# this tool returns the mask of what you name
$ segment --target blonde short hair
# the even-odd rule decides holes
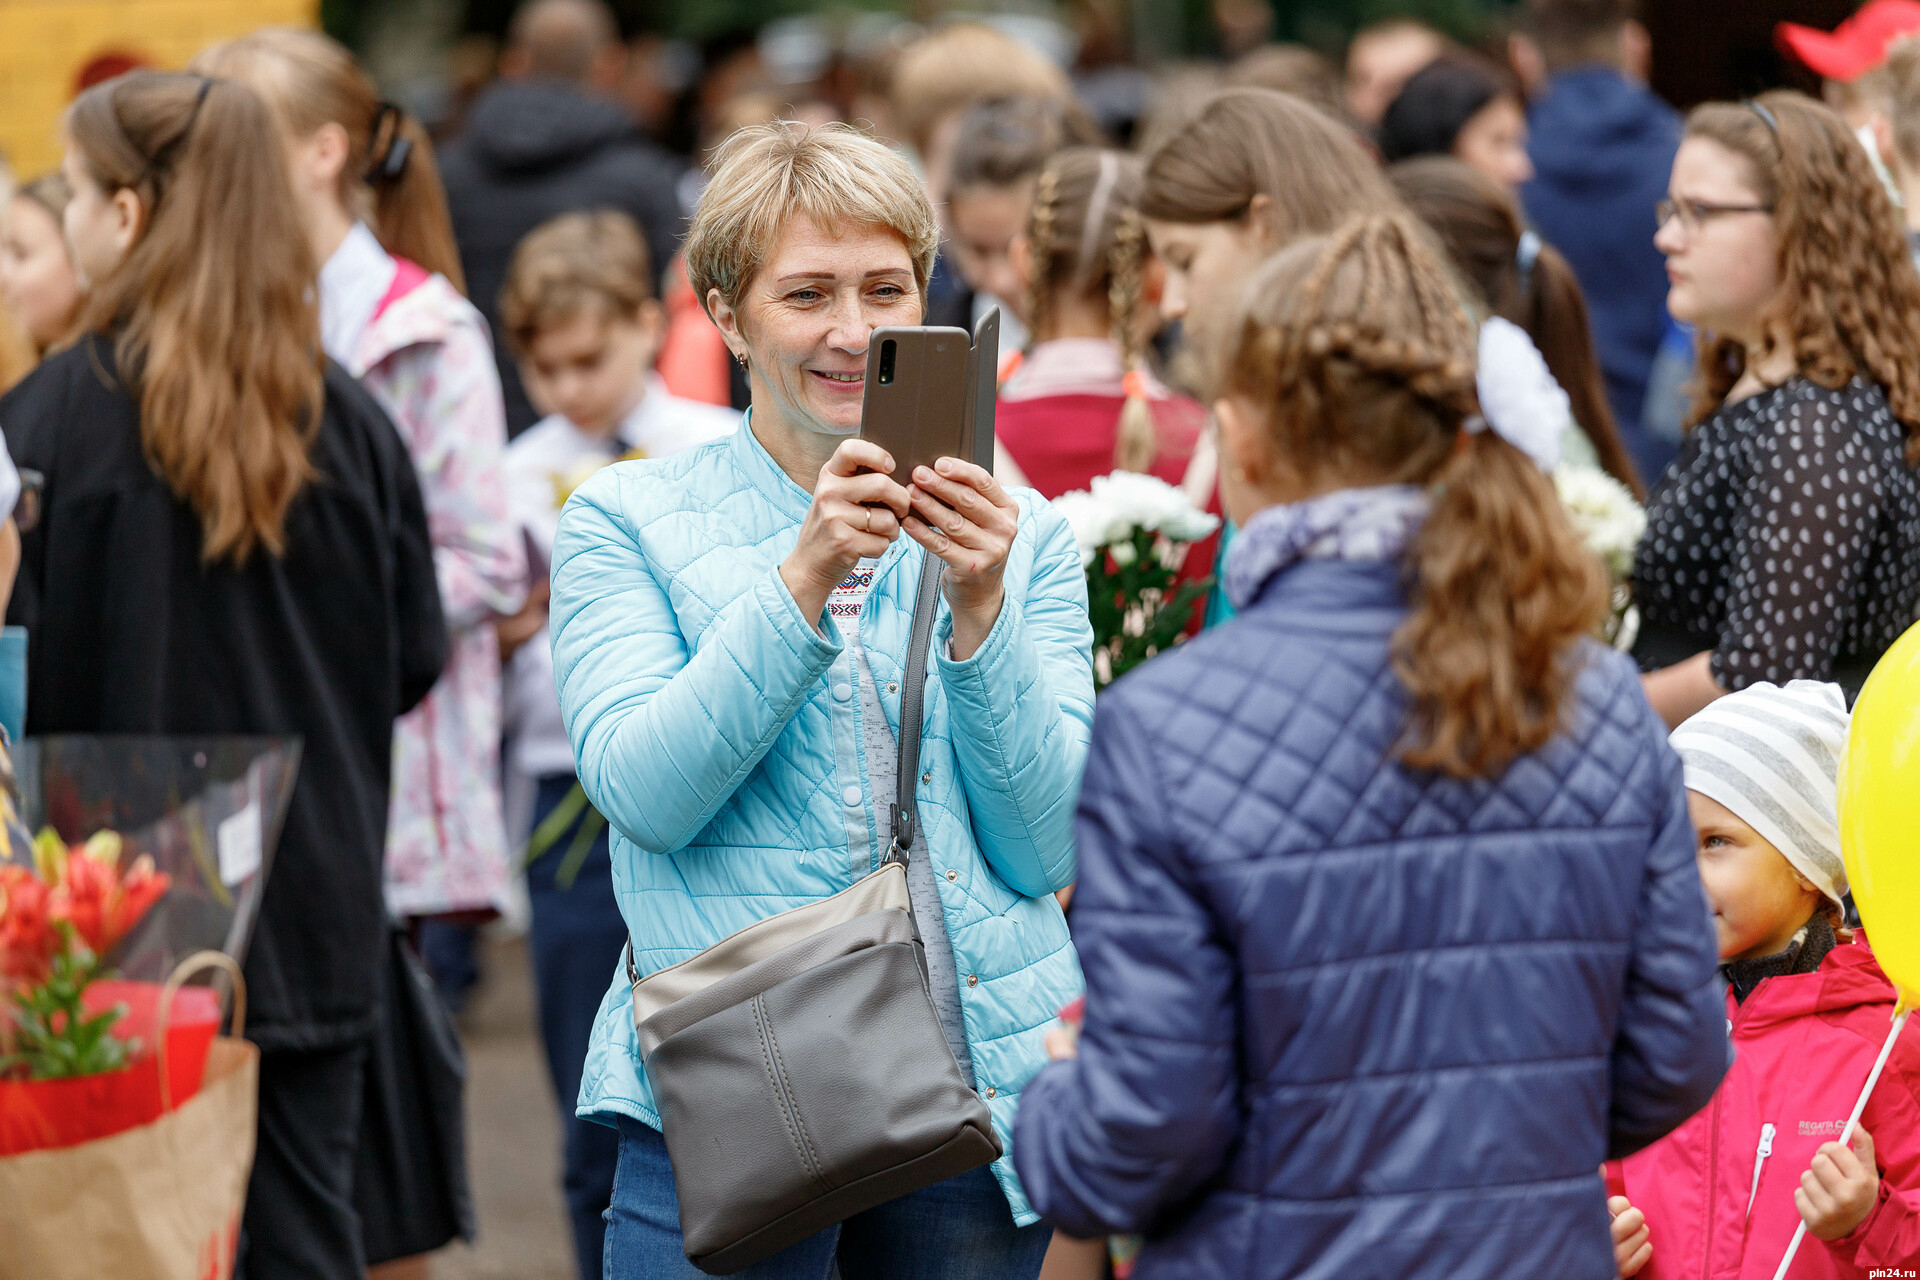
[[[714,289],[734,308],[789,220],[802,215],[831,232],[847,224],[877,226],[900,236],[913,262],[916,284],[923,301],[939,244],[933,209],[911,167],[885,145],[843,124],[809,127],[789,120],[742,128],[726,141],[715,157],[713,175],[695,211],[685,247],[687,274],[702,304]]]
[[[936,124],[943,115],[992,98],[1016,96],[1035,97],[1064,104],[1072,101],[1071,84],[1065,72],[1045,56],[994,27],[978,23],[957,23],[932,33],[903,51],[892,73],[892,104],[899,126],[916,149],[926,153]]]

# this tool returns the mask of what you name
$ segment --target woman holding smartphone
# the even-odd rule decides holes
[[[1045,1030],[1081,983],[1055,892],[1073,880],[1072,805],[1088,741],[1093,689],[1084,577],[1070,528],[1030,491],[1008,491],[981,468],[953,457],[900,475],[881,446],[859,438],[867,347],[875,327],[920,324],[937,238],[934,215],[910,169],[883,146],[846,129],[771,124],[739,131],[721,153],[692,224],[686,255],[693,285],[751,382],[748,430],[666,459],[618,463],[585,482],[563,513],[554,550],[552,628],[558,691],[586,794],[612,824],[614,880],[641,976],[684,960],[752,922],[835,894],[878,867],[886,849],[913,597],[925,555],[945,562],[928,672],[909,884],[935,1005],[949,1046],[1007,1145],[1019,1093],[1045,1059]],[[758,1278],[895,1277],[1035,1277],[1049,1241],[1006,1159],[867,1211],[739,1273]],[[631,992],[623,974],[605,997],[583,1077],[580,1112],[620,1128],[621,1146],[605,1252],[608,1278],[700,1275],[684,1257],[672,1172],[631,1019]]]

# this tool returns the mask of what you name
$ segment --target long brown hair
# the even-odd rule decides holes
[[[1148,251],[1144,224],[1137,209],[1142,178],[1138,159],[1099,147],[1073,147],[1056,154],[1039,173],[1027,233],[1032,255],[1027,302],[1029,322],[1036,338],[1045,325],[1054,299],[1070,289],[1100,301],[1108,312],[1110,333],[1132,378],[1119,421],[1114,462],[1121,469],[1143,473],[1151,468],[1158,448],[1152,412],[1136,383],[1148,335],[1143,303],[1143,279]]]
[[[1257,194],[1270,197],[1280,245],[1300,236],[1327,233],[1356,213],[1396,211],[1400,203],[1375,162],[1349,128],[1298,98],[1265,89],[1247,88],[1221,91],[1155,149],[1147,162],[1141,204],[1143,216],[1158,221],[1197,224],[1245,217]]]
[[[384,249],[445,277],[464,293],[464,277],[429,134],[417,119],[399,107],[381,100],[370,77],[344,46],[317,31],[272,26],[206,50],[193,63],[195,71],[243,80],[264,97],[290,136],[304,139],[331,122],[348,134],[348,159],[340,175],[339,197],[351,214],[368,222]]]
[[[1898,216],[1858,142],[1837,114],[1802,94],[1778,90],[1761,95],[1756,104],[1708,103],[1689,115],[1685,137],[1709,139],[1746,160],[1759,202],[1771,206],[1778,239],[1778,288],[1762,329],[1765,354],[1774,352],[1776,325],[1789,332],[1798,373],[1821,386],[1837,390],[1859,375],[1879,384],[1906,434],[1908,462],[1920,461],[1920,284]],[[1702,335],[1694,423],[1717,411],[1745,369],[1745,347],[1730,339]]]
[[[137,71],[81,93],[65,116],[68,142],[95,183],[108,195],[127,189],[138,197],[142,221],[137,242],[108,279],[93,282],[80,329],[114,336],[117,370],[138,392],[143,445],[156,470],[201,519],[205,559],[244,562],[257,545],[277,555],[284,546],[284,514],[314,473],[308,454],[323,406],[322,356],[312,289],[317,270],[312,250],[288,199],[289,184],[277,131],[263,101],[245,85],[193,75]]]
[[[1508,188],[1456,159],[1433,156],[1400,162],[1386,174],[1412,212],[1434,232],[1487,311],[1520,325],[1533,339],[1555,379],[1568,394],[1574,419],[1594,446],[1602,467],[1641,498],[1646,491],[1620,438],[1591,334],[1588,308],[1573,269],[1554,247],[1528,235],[1518,206]]]
[[[1404,760],[1460,777],[1488,776],[1556,734],[1575,674],[1577,644],[1598,624],[1605,602],[1604,572],[1571,527],[1550,482],[1528,457],[1490,432],[1464,429],[1475,410],[1476,334],[1448,270],[1415,221],[1403,214],[1361,216],[1330,236],[1301,242],[1269,261],[1247,287],[1226,387],[1261,410],[1276,445],[1310,482],[1411,483],[1432,489],[1432,509],[1408,551],[1412,612],[1392,639],[1392,667],[1412,699]]]

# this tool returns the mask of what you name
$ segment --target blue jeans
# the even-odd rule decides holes
[[[982,1167],[873,1208],[735,1274],[743,1280],[833,1280],[836,1260],[841,1280],[1036,1280],[1052,1236],[1045,1224],[1016,1228],[1008,1203],[989,1167]],[[604,1273],[607,1280],[697,1280],[704,1275],[685,1258],[673,1177],[665,1141],[654,1129],[624,1117],[619,1120],[619,1163],[608,1220]]]
[[[604,824],[572,881],[564,887],[555,882],[580,824],[577,820],[527,870],[531,911],[530,940],[542,1039],[561,1113],[564,1136],[563,1187],[581,1280],[600,1280],[605,1226],[603,1217],[613,1190],[618,1147],[617,1133],[602,1125],[576,1118],[575,1111],[592,1026],[625,944],[625,927],[613,889],[608,836]],[[574,788],[575,778],[565,774],[540,779],[532,822],[536,828]]]

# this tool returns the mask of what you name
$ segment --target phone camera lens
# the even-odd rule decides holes
[[[894,340],[885,340],[882,345],[877,380],[880,385],[890,385],[894,381],[897,344]]]

